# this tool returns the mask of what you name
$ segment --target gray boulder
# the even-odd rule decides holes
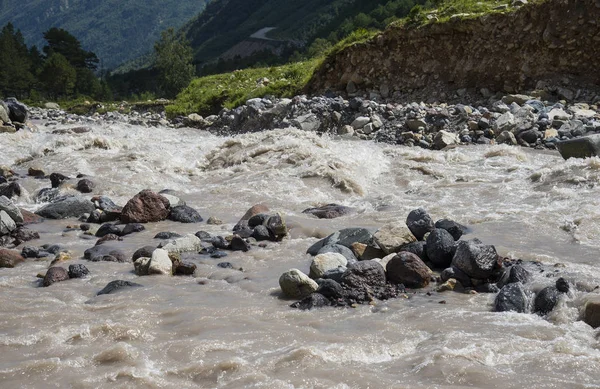
[[[498,255],[494,246],[490,245],[486,245],[472,241],[459,241],[455,254],[452,260],[452,265],[460,270],[470,277],[477,279],[486,279],[492,275],[494,271],[498,266]]]
[[[385,286],[386,282],[386,276],[385,271],[381,264],[372,260],[362,261],[350,264],[349,265],[342,278],[342,283],[352,288],[363,289],[367,289],[371,287],[378,287]]]
[[[171,208],[170,212],[167,219],[183,223],[198,223],[203,221],[203,219],[199,213],[194,209],[186,205],[174,206],[176,207]]]
[[[504,286],[497,295],[494,302],[494,310],[497,312],[505,312],[510,311],[514,312],[525,313],[529,311],[530,301],[530,296],[521,283],[517,282]]]
[[[6,212],[14,222],[19,223],[23,223],[24,219],[21,211],[10,199],[5,196],[0,196],[0,210]]]
[[[0,210],[0,236],[3,235],[7,235],[9,234],[16,229],[16,225],[14,221],[4,210]]]
[[[321,254],[330,253],[338,253],[344,256],[348,263],[357,262],[358,260],[353,252],[348,248],[344,246],[337,244],[330,245],[324,246],[318,251],[317,255]]]
[[[318,290],[318,284],[313,280],[299,270],[297,269],[290,269],[290,270],[282,274],[279,280],[279,285],[285,297],[292,298],[303,298]]]
[[[62,219],[72,217],[79,217],[85,214],[89,214],[95,210],[94,204],[88,199],[78,196],[74,196],[61,199],[58,201],[47,205],[35,212],[38,215],[50,219]]]
[[[11,121],[21,123],[25,123],[27,120],[29,115],[28,108],[25,104],[21,103],[14,98],[8,98],[5,103],[9,110],[9,117]]]
[[[590,135],[562,141],[556,144],[561,155],[564,159],[575,158],[583,158],[596,156],[600,156],[600,134]]]
[[[348,262],[346,258],[341,254],[337,253],[324,253],[316,256],[311,263],[309,277],[315,279],[322,278],[325,274],[327,272],[341,267],[344,268],[346,267]]]

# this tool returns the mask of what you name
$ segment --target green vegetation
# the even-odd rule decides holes
[[[160,74],[161,82],[161,88],[166,97],[175,97],[177,93],[187,86],[194,77],[195,69],[192,63],[192,49],[183,35],[177,35],[173,29],[168,29],[161,34],[161,38],[155,45],[155,56],[156,60],[155,65]]]
[[[291,97],[300,93],[320,63],[319,59],[276,67],[240,70],[230,73],[207,76],[193,80],[189,86],[180,93],[173,105],[167,107],[168,116],[185,115],[193,112],[207,115],[218,112],[222,107],[233,108],[242,104],[251,98],[267,96]]]
[[[98,54],[103,63],[100,67],[104,69],[113,68],[128,60],[138,57],[152,50],[154,42],[158,40],[162,31],[170,27],[179,28],[194,15],[198,14],[204,7],[207,0],[32,0],[1,0],[0,5],[0,26],[10,22],[23,33],[26,43],[40,47],[44,46],[43,32],[53,27],[66,29],[79,39],[83,46]]]

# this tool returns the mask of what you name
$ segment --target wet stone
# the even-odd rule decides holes
[[[73,264],[69,266],[68,270],[68,274],[70,278],[82,278],[86,276],[90,273],[86,266],[82,264]]]
[[[97,293],[98,297],[99,295],[110,294],[115,293],[122,290],[137,287],[143,287],[143,285],[134,282],[121,280],[116,280],[108,283],[102,290]]]

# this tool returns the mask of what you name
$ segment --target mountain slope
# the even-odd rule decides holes
[[[195,51],[195,56],[197,64],[205,64],[213,61],[233,47],[249,38],[258,31],[267,27],[274,27],[265,37],[285,41],[293,41],[296,45],[309,44],[316,37],[327,37],[327,33],[333,31],[349,19],[353,19],[363,12],[368,20],[373,20],[367,14],[381,7],[389,7],[394,8],[390,15],[402,17],[420,0],[305,0],[300,2],[296,0],[215,0],[208,4],[204,12],[186,24],[183,28]],[[356,27],[370,27],[357,25]]]
[[[104,68],[112,68],[121,63],[140,56],[152,49],[154,43],[159,37],[161,31],[169,27],[178,28],[195,15],[202,11],[207,0],[0,0],[0,27],[11,21],[23,34],[28,44],[34,44],[40,47],[44,45],[43,32],[52,27],[64,28],[77,37],[82,43],[83,47],[96,53],[103,62]]]

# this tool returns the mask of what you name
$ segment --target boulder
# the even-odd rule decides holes
[[[3,210],[0,210],[0,236],[9,234],[17,228],[16,224],[12,218]]]
[[[110,294],[115,293],[121,290],[130,288],[135,287],[143,287],[143,285],[136,283],[128,281],[120,280],[116,280],[110,282],[100,291],[96,294],[99,295]]]
[[[318,290],[318,284],[313,280],[299,270],[297,269],[290,269],[290,270],[282,274],[279,280],[279,284],[284,296],[291,298],[303,298]]]
[[[89,271],[85,265],[81,264],[71,264],[73,265],[69,265],[68,272],[69,278],[82,278],[88,275]]]
[[[334,244],[339,244],[346,247],[351,248],[354,243],[360,243],[373,246],[374,244],[373,239],[373,235],[369,230],[362,228],[348,228],[336,232],[312,245],[306,252],[312,255],[317,255],[318,251],[324,246]]]
[[[401,250],[403,252],[407,252],[412,253],[419,257],[420,259],[424,261],[424,262],[429,261],[426,250],[426,242],[424,241],[417,241],[412,243],[411,243],[402,247]]]
[[[342,299],[345,297],[346,293],[343,287],[336,280],[330,279],[324,279],[319,282],[319,286],[316,292],[321,294],[327,298],[333,300]]]
[[[202,248],[202,241],[198,237],[193,234],[189,234],[183,237],[174,239],[160,243],[159,247],[169,252],[175,252],[179,253],[188,252],[199,252]]]
[[[329,204],[319,207],[306,209],[301,213],[309,214],[315,216],[320,219],[332,219],[340,217],[346,215],[351,214],[355,210],[352,208],[336,204]]]
[[[49,178],[50,178],[52,188],[57,188],[65,181],[69,180],[69,177],[64,175],[60,173],[55,172],[50,174]]]
[[[516,145],[518,144],[517,140],[515,136],[512,132],[507,131],[503,131],[497,136],[496,141],[499,144],[503,144]]]
[[[529,311],[530,301],[530,297],[523,285],[519,282],[515,283],[509,284],[502,288],[496,297],[494,303],[494,310],[497,312],[505,312],[510,311],[514,312],[525,313]]]
[[[70,278],[67,270],[61,267],[52,267],[48,269],[48,270],[43,280],[43,287],[47,287],[55,283],[67,280]]]
[[[161,249],[156,249],[153,253],[148,266],[147,273],[149,275],[173,275],[173,263],[169,257],[169,253],[165,250]]]
[[[525,268],[518,264],[512,266],[505,271],[503,276],[499,282],[497,286],[502,287],[509,284],[517,282],[521,282],[522,284],[526,284],[529,280],[531,275]]]
[[[567,293],[569,290],[569,284],[563,278],[559,278],[555,285],[547,287],[541,290],[537,295],[534,300],[534,312],[541,315],[545,315],[551,312],[557,304],[561,294]]]
[[[90,193],[94,190],[95,186],[95,183],[88,179],[82,179],[77,183],[76,188],[77,190],[82,193]]]
[[[433,143],[435,148],[438,150],[441,150],[451,145],[458,144],[460,140],[457,134],[448,132],[449,131],[441,130],[435,134]]]
[[[145,246],[141,248],[137,250],[136,250],[132,256],[132,261],[135,262],[138,258],[145,257],[150,258],[155,249],[157,248],[153,246]]]
[[[0,121],[5,123],[10,125],[11,121],[9,117],[9,109],[7,105],[2,101],[0,101]]]
[[[154,237],[154,239],[159,239],[163,240],[176,238],[180,238],[183,236],[179,234],[174,232],[158,232]]]
[[[434,229],[427,238],[426,243],[426,250],[429,261],[437,268],[446,268],[451,264],[456,248],[455,240],[449,232],[443,229]]]
[[[24,219],[21,211],[10,199],[5,196],[0,196],[0,211],[6,212],[14,222],[19,223],[23,223]]]
[[[149,190],[143,190],[135,196],[123,207],[120,218],[123,223],[140,223],[155,222],[165,220],[169,214],[170,203],[166,198]]]
[[[422,208],[418,208],[418,209],[411,211],[407,217],[406,224],[412,233],[419,241],[423,240],[425,234],[434,230],[434,223],[432,219],[426,211]]]
[[[233,237],[230,242],[229,247],[229,249],[233,251],[237,251],[248,252],[251,248],[250,244],[245,240],[239,236],[237,235],[233,235]]]
[[[175,275],[193,275],[197,267],[194,263],[183,261],[176,265],[174,272]]]
[[[14,268],[18,264],[24,261],[26,259],[18,251],[5,249],[0,248],[0,268]]]
[[[291,304],[290,307],[295,308],[302,310],[309,310],[314,308],[318,308],[330,305],[330,301],[326,297],[319,293],[315,292],[305,297],[305,298],[298,302]]]
[[[428,285],[432,276],[432,272],[419,257],[411,253],[402,251],[397,254],[387,263],[386,268],[387,279],[391,282],[397,284],[402,284],[407,287],[412,288],[422,288]]]
[[[252,237],[258,241],[264,241],[271,240],[271,236],[269,231],[266,226],[262,225],[257,225],[259,226],[254,227],[252,231],[251,237]]]
[[[352,288],[363,289],[367,289],[373,287],[381,287],[386,285],[386,276],[385,271],[381,264],[372,260],[368,261],[362,261],[350,264],[348,266],[342,278],[342,283]]]
[[[270,217],[269,218],[266,223],[266,226],[272,236],[273,240],[277,241],[281,241],[288,234],[288,230],[284,220],[281,214],[277,213],[277,214]]]
[[[398,252],[404,246],[417,240],[405,222],[398,222],[396,223],[389,223],[378,230],[374,235],[374,240],[384,253],[387,254]]]
[[[558,142],[556,144],[561,155],[564,159],[575,158],[583,158],[596,156],[600,156],[600,134],[594,134]]]
[[[12,182],[8,183],[0,184],[0,196],[4,196],[10,199],[11,198],[16,196],[20,196],[22,192],[22,188],[21,187],[17,182]]]
[[[468,229],[464,226],[458,223],[451,220],[445,219],[440,219],[435,224],[435,228],[443,229],[449,232],[453,237],[455,241],[458,241],[462,235],[466,233]]]
[[[452,260],[452,265],[460,270],[470,277],[477,279],[486,279],[492,275],[494,271],[499,267],[499,257],[494,246],[490,245],[486,245],[472,241],[459,241],[455,254]]]
[[[77,196],[73,196],[61,199],[56,202],[48,204],[35,212],[38,215],[48,219],[62,219],[72,217],[78,217],[93,212],[95,208],[93,203],[89,200],[83,197]]]
[[[40,237],[38,232],[30,230],[27,227],[21,226],[14,230],[11,234],[11,235],[15,240],[15,245],[20,245],[21,243],[30,241],[35,239],[39,239]]]
[[[359,130],[363,128],[366,125],[371,122],[371,119],[368,117],[363,116],[359,116],[351,123],[351,127],[352,126],[354,130]]]
[[[309,277],[315,279],[322,278],[326,272],[342,267],[343,268],[347,267],[348,262],[346,258],[341,254],[337,253],[326,253],[324,254],[320,254],[315,257],[314,258],[310,266],[310,270]]]
[[[5,103],[9,110],[9,117],[12,122],[24,123],[28,120],[29,114],[28,108],[25,104],[21,103],[15,98],[8,98]]]
[[[113,262],[128,262],[128,259],[125,254],[121,249],[114,246],[114,244],[108,243],[98,245],[84,251],[84,258],[93,262],[100,262],[104,261]]]
[[[259,214],[268,214],[270,211],[266,205],[262,204],[258,204],[251,207],[238,222],[234,227],[233,231],[235,232],[248,226],[248,220],[252,217]]]
[[[116,225],[109,223],[105,223],[97,230],[95,236],[100,238],[110,234],[115,234],[113,235],[119,236],[123,233],[120,227]]]
[[[337,244],[333,244],[331,245],[327,245],[322,247],[317,253],[317,255],[321,254],[330,253],[337,253],[343,255],[346,259],[348,263],[357,262],[358,260],[352,250],[344,246]]]
[[[203,221],[203,219],[199,213],[194,209],[186,205],[182,205],[171,208],[170,212],[167,219],[183,223],[198,223]]]
[[[125,225],[125,226],[121,232],[121,236],[124,236],[143,231],[145,230],[145,226],[139,223],[130,223]]]

